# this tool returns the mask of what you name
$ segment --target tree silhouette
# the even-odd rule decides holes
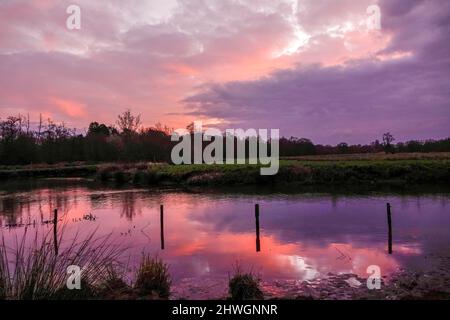
[[[141,125],[141,120],[139,115],[134,116],[129,109],[125,110],[122,114],[118,115],[117,124],[122,133],[127,134],[129,134],[137,132]]]
[[[382,135],[384,149],[386,153],[393,153],[394,151],[394,147],[393,149],[392,143],[395,139],[393,135],[389,132],[385,133],[384,132],[383,137]]]
[[[172,149],[176,142],[171,142],[171,134],[174,130],[160,124],[147,128],[142,128],[139,115],[134,115],[128,110],[118,116],[119,131],[115,127],[92,121],[86,134],[80,134],[78,130],[69,128],[63,123],[58,123],[51,120],[44,121],[41,116],[35,126],[31,125],[29,119],[20,115],[7,117],[0,120],[0,165],[14,165],[40,163],[50,163],[84,161],[106,162],[117,161],[143,161],[170,162]],[[394,136],[389,132],[382,135],[382,141],[376,140],[370,144],[362,145],[351,145],[344,142],[334,145],[328,145],[314,144],[310,139],[293,137],[281,137],[279,141],[279,156],[325,155],[343,153],[348,154],[384,152],[450,152],[450,138],[438,140],[415,140],[402,142],[394,144]],[[194,128],[192,123],[186,128],[192,132]],[[234,146],[239,138],[234,135]],[[226,150],[224,140],[224,155]],[[207,143],[202,146],[206,147]]]

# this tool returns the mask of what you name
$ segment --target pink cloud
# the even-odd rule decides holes
[[[195,1],[183,1],[173,6],[153,1],[150,9],[143,1],[106,1],[101,3],[85,0],[76,1],[82,11],[82,29],[73,33],[65,28],[66,8],[72,1],[35,0],[23,1],[0,2],[0,116],[5,116],[13,110],[35,114],[50,110],[58,119],[79,127],[86,127],[88,119],[113,123],[115,116],[128,107],[141,114],[146,126],[159,121],[174,126],[182,126],[198,117],[236,121],[225,108],[210,107],[192,110],[192,104],[182,103],[187,97],[203,93],[203,89],[217,84],[229,89],[228,83],[262,81],[259,86],[264,86],[268,92],[249,91],[262,95],[247,103],[246,108],[240,106],[242,94],[249,96],[248,87],[244,84],[241,90],[228,90],[229,101],[221,100],[219,105],[236,103],[229,108],[242,116],[241,121],[249,121],[246,116],[263,95],[266,101],[275,101],[282,90],[267,86],[263,79],[277,79],[277,75],[301,68],[319,65],[316,72],[326,74],[330,67],[340,67],[371,60],[387,64],[393,61],[409,61],[417,57],[423,48],[437,43],[438,39],[449,39],[441,34],[445,19],[445,10],[440,10],[438,5],[416,2],[408,6],[397,1],[377,1],[382,8],[382,31],[369,33],[364,24],[367,6],[374,3],[368,0],[320,1],[310,0],[299,2],[297,7],[289,0],[268,0],[232,2],[215,0]],[[271,109],[284,108],[281,113],[291,119],[300,114],[295,110],[298,99],[285,104],[272,106]],[[328,114],[333,115],[337,133],[348,129],[348,124],[340,119],[342,110],[329,110]],[[310,105],[301,114],[309,119],[307,123],[315,123],[312,115],[321,113],[322,107],[312,111]],[[436,90],[424,83],[420,88],[428,88],[420,92],[434,99],[447,99],[433,95]],[[356,100],[345,97],[346,92],[335,92],[337,100],[353,104]],[[280,116],[280,127],[295,128]],[[428,55],[438,55],[445,47],[429,50]],[[298,91],[302,84],[285,83]],[[311,89],[318,100],[324,94]],[[270,122],[274,117],[265,115],[264,122]],[[342,74],[343,79],[351,75],[351,71]],[[364,64],[369,68],[377,68],[372,64]],[[441,112],[435,108],[434,117]],[[264,113],[259,106],[256,111]]]
[[[66,115],[72,118],[82,118],[86,116],[86,107],[84,104],[69,100],[58,98],[53,97],[48,99],[61,111]]]

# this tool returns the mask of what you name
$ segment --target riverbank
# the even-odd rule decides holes
[[[431,297],[448,298],[445,288],[450,288],[448,277],[448,265],[442,257],[450,256],[448,249],[449,203],[448,195],[408,196],[381,195],[377,192],[369,197],[356,195],[343,197],[327,194],[285,194],[273,187],[271,193],[257,194],[263,187],[248,186],[247,190],[253,190],[250,196],[246,193],[237,193],[243,188],[233,187],[235,194],[223,194],[214,188],[198,188],[199,194],[182,191],[177,188],[134,188],[127,185],[118,187],[84,179],[24,179],[5,183],[6,188],[0,190],[0,231],[13,248],[16,236],[26,229],[44,234],[53,229],[45,221],[55,206],[67,223],[66,233],[60,244],[73,238],[81,229],[84,234],[97,229],[99,238],[109,234],[115,244],[131,248],[130,251],[120,250],[120,258],[133,270],[139,265],[141,254],[144,250],[164,259],[174,280],[169,299],[228,299],[229,278],[235,263],[239,262],[244,270],[254,271],[256,276],[261,278],[261,289],[264,299],[426,299]],[[87,299],[151,299],[159,298],[150,292],[142,295],[135,289],[135,272],[130,272],[122,280],[113,278],[106,288],[115,288],[112,292],[104,289],[108,274],[92,284],[92,290],[85,292]],[[368,290],[366,286],[366,268],[370,265],[380,265],[384,281],[381,290]],[[393,209],[394,253],[388,256],[385,202],[391,203]],[[259,203],[261,211],[260,222],[260,252],[255,252],[255,203]],[[407,270],[397,282],[391,281],[391,275],[400,268]],[[160,228],[160,204],[164,205],[165,228],[163,234]],[[28,189],[15,189],[15,184],[26,183],[39,185]],[[49,253],[41,257],[51,256],[53,245],[52,239],[47,239]],[[165,250],[160,250],[160,235],[165,234]],[[198,271],[199,262],[208,268],[208,272]],[[36,228],[29,225],[36,220]],[[85,219],[86,214],[96,219]],[[123,275],[123,271],[119,268],[118,275]],[[293,191],[301,189],[287,187]]]
[[[266,291],[266,299],[287,299],[310,300],[450,300],[450,275],[448,270],[438,269],[426,271],[421,271],[401,270],[390,278],[382,278],[380,288],[378,289],[368,289],[367,284],[367,279],[359,277],[353,274],[330,274],[324,278],[311,281],[304,281],[300,283],[290,282],[281,282],[278,284],[283,290],[285,294],[280,297],[275,296],[270,291]]]
[[[279,171],[275,176],[260,176],[260,165],[208,165],[204,164],[180,165],[138,163],[120,164],[109,163],[105,164],[85,164],[81,163],[46,166],[0,167],[0,180],[23,178],[85,177],[104,182],[127,183],[140,186],[166,186],[170,185],[203,186],[268,185],[299,185],[303,186],[326,185],[336,185],[340,186],[353,185],[369,186],[386,185],[396,186],[429,184],[448,185],[450,180],[450,160],[445,158],[441,159],[421,159],[379,160],[375,158],[371,160],[281,160]]]
[[[242,283],[241,291],[249,293],[258,292],[256,296],[248,295],[246,299],[251,300],[450,300],[450,275],[449,270],[450,257],[429,257],[436,263],[436,259],[440,260],[435,266],[426,270],[412,270],[400,269],[389,276],[382,276],[379,287],[368,288],[368,279],[351,273],[338,274],[330,273],[321,277],[309,280],[276,280],[268,281],[255,274],[247,274],[254,280]],[[228,288],[231,282],[224,279],[222,282],[206,281],[202,284],[194,282],[189,282],[176,286],[172,293],[171,299],[186,299],[186,298],[203,300],[212,299],[234,299]],[[207,288],[213,288],[222,293],[214,297]],[[369,283],[374,284],[374,280],[369,280]],[[254,290],[255,284],[259,289]],[[218,286],[223,290],[217,290]],[[239,300],[246,300],[241,298]]]

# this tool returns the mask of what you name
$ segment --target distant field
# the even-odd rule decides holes
[[[446,160],[450,159],[450,152],[442,152],[420,153],[403,153],[387,154],[382,152],[380,153],[349,154],[316,155],[301,156],[287,157],[281,157],[281,159],[288,160],[296,160],[319,161],[338,161],[361,160],[373,160],[377,161],[382,160],[422,160],[426,159],[433,160],[439,160],[441,159]]]
[[[0,167],[0,180],[20,178],[87,177],[102,181],[113,181],[117,183],[130,183],[142,186],[161,185],[207,185],[211,186],[234,185],[272,185],[276,184],[319,185],[333,185],[337,186],[354,185],[398,185],[402,186],[432,184],[450,186],[450,152],[442,153],[366,154],[291,157],[284,158],[280,161],[279,172],[273,176],[260,176],[260,165],[211,165],[203,164],[181,165],[160,164],[146,162],[134,163],[105,163],[99,164],[77,163],[67,163],[48,166],[43,165],[27,166]]]

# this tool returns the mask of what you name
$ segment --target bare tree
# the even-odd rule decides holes
[[[135,116],[135,114],[134,116],[128,108],[126,111],[119,115],[118,116],[117,124],[122,132],[128,134],[135,132],[139,129],[141,125],[140,114]]]

